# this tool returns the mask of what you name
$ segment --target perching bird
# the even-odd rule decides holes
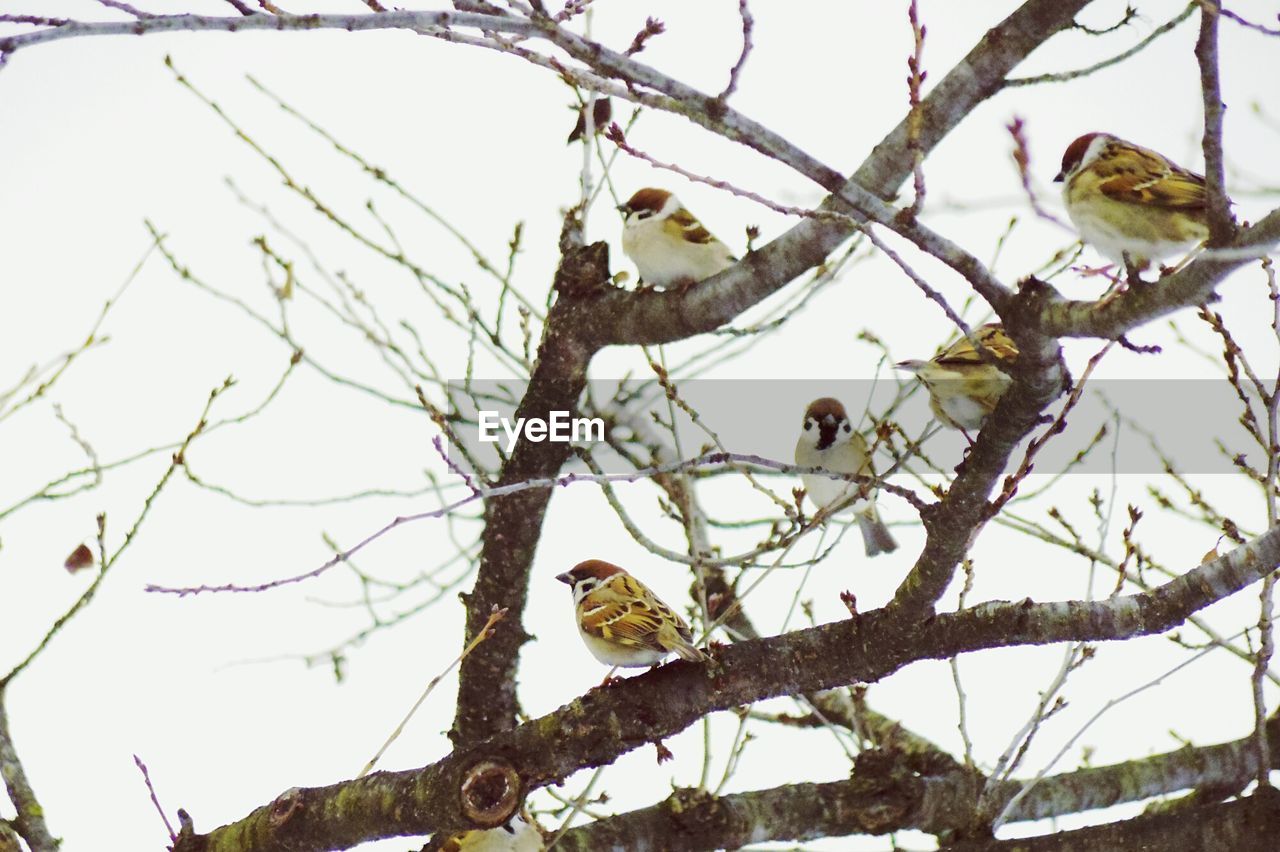
[[[875,476],[865,439],[853,427],[842,404],[836,399],[827,397],[814,400],[806,410],[801,432],[795,448],[795,463],[803,467],[820,467],[835,473],[858,474],[869,477]],[[876,513],[874,490],[870,496],[853,501],[849,507],[856,514],[867,557],[894,551],[898,546]],[[802,474],[802,480],[809,499],[821,510],[836,506],[859,492],[863,486],[856,481],[835,479],[816,474]]]
[[[909,360],[899,362],[896,367],[913,372],[930,393],[930,408],[940,422],[951,428],[960,430],[972,445],[969,431],[980,428],[1012,381],[1011,377],[993,364],[985,361],[967,337],[962,338],[929,361]],[[999,362],[1011,364],[1017,359],[1018,349],[999,323],[991,323],[974,330],[974,338]]]
[[[441,848],[441,852],[541,852],[545,847],[543,837],[534,823],[518,812],[506,823],[496,828],[487,830],[472,830],[460,833],[449,838]]]
[[[643,284],[662,289],[688,286],[716,274],[733,265],[736,259],[726,245],[709,233],[672,193],[658,188],[646,188],[638,191],[619,209],[625,216],[622,238],[623,251],[634,261]]]
[[[1064,182],[1063,196],[1069,216],[1084,241],[1110,260],[1124,265],[1132,278],[1151,262],[1189,251],[1209,237],[1205,179],[1175,164],[1160,154],[1105,133],[1088,133],[1074,140],[1066,150],[1055,182]]]
[[[611,666],[628,667],[654,666],[672,653],[690,662],[705,662],[711,659],[692,644],[692,634],[683,619],[653,594],[644,584],[621,568],[603,560],[589,559],[555,578],[571,587],[579,632],[591,653],[601,662]]]

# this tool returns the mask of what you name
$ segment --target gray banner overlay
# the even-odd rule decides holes
[[[1068,418],[1065,432],[1053,438],[1036,456],[1035,474],[1083,473],[1155,474],[1165,472],[1167,462],[1181,474],[1238,473],[1237,455],[1255,467],[1265,464],[1263,450],[1240,423],[1245,405],[1225,380],[1132,380],[1092,380]],[[684,459],[715,448],[709,429],[729,452],[758,455],[790,464],[807,403],[824,396],[839,398],[868,441],[874,442],[876,421],[892,424],[897,449],[937,424],[929,408],[927,392],[909,377],[900,382],[892,376],[881,380],[691,380],[675,383],[680,399],[697,413],[704,430],[678,405],[674,406],[675,427]],[[591,449],[598,464],[606,473],[624,473],[635,469],[599,439],[605,428],[618,439],[657,439],[672,447],[672,409],[662,388],[652,381],[593,380],[580,400],[578,411],[557,413],[546,423],[516,423],[515,406],[526,390],[520,381],[477,380],[450,383],[452,429],[469,454],[492,471],[516,440],[563,440]],[[943,427],[922,444],[923,455],[935,466],[949,472],[961,459],[968,442],[958,431]],[[877,470],[891,465],[891,454],[883,445],[877,452]],[[471,466],[451,441],[449,455],[465,470]],[[1250,399],[1256,419],[1265,424],[1265,413],[1255,397]],[[930,464],[918,458],[907,463],[913,470],[927,471]],[[1056,417],[1065,402],[1064,396],[1049,411]],[[1015,467],[1023,455],[1017,450],[1010,464]]]

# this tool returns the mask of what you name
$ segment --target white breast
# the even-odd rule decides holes
[[[805,467],[819,467],[839,473],[858,473],[862,460],[848,443],[837,443],[823,450],[818,450],[802,441],[796,448],[796,464]],[[802,474],[802,480],[810,501],[820,509],[839,503],[857,491],[860,486],[855,482],[830,478],[813,474]],[[867,508],[867,502],[864,498],[849,505],[848,509],[859,513]]]
[[[622,242],[624,251],[634,262],[643,282],[655,287],[666,288],[701,281],[733,265],[734,260],[727,247],[717,239],[705,244],[690,243],[672,236],[664,230],[664,220],[652,218],[628,224],[623,233]]]
[[[950,420],[965,430],[976,430],[981,428],[987,414],[986,409],[980,404],[966,396],[956,395],[939,401],[939,405]]]
[[[605,640],[581,630],[580,634],[591,653],[601,662],[609,666],[630,667],[647,667],[655,665],[668,656],[670,652],[653,650],[649,648],[626,646]]]

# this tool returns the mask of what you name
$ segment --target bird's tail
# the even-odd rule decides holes
[[[885,525],[879,519],[873,506],[866,511],[858,515],[857,519],[864,542],[866,555],[872,557],[885,553],[893,552],[898,546]]]
[[[690,662],[711,662],[711,657],[701,650],[690,643],[683,641],[675,645],[673,649],[680,658]]]
[[[658,638],[661,644],[678,655],[681,659],[691,662],[711,662],[711,658],[704,652],[682,636],[675,629],[660,631]]]

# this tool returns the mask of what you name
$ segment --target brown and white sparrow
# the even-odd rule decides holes
[[[865,439],[852,425],[841,402],[829,397],[816,399],[807,408],[795,451],[795,464],[804,467],[821,467],[834,473],[855,474],[871,477],[875,476]],[[847,508],[855,512],[867,557],[895,551],[897,545],[886,527],[878,518],[875,507],[875,496],[873,491],[870,496],[853,501]],[[826,510],[840,505],[859,492],[861,485],[856,481],[835,479],[816,474],[801,474],[807,496],[819,510]]]
[[[928,361],[910,360],[899,362],[896,367],[914,372],[930,394],[930,407],[939,421],[948,427],[960,430],[970,442],[969,430],[978,430],[1012,381],[1011,377],[993,364],[985,361],[967,337],[963,338]],[[991,323],[974,330],[974,338],[998,361],[1010,365],[1017,357],[1018,349],[999,323]]]
[[[441,848],[441,852],[541,852],[545,847],[544,839],[536,826],[522,814],[518,813],[506,823],[496,828],[487,830],[470,830],[450,837]]]
[[[654,666],[672,653],[690,662],[705,662],[711,659],[692,644],[692,633],[682,618],[653,594],[644,584],[621,568],[604,560],[589,559],[555,578],[569,585],[572,589],[579,632],[591,653],[605,665],[624,667]]]
[[[709,233],[672,193],[658,188],[646,188],[638,191],[619,209],[625,216],[622,238],[623,251],[634,261],[643,283],[656,288],[671,288],[688,286],[716,274],[733,265],[736,259],[725,244]]]
[[[1177,165],[1156,152],[1102,132],[1082,135],[1067,146],[1056,182],[1064,182],[1063,196],[1068,214],[1083,239],[1108,259],[1126,266],[1133,275],[1151,262],[1189,251],[1208,237],[1205,179]]]

